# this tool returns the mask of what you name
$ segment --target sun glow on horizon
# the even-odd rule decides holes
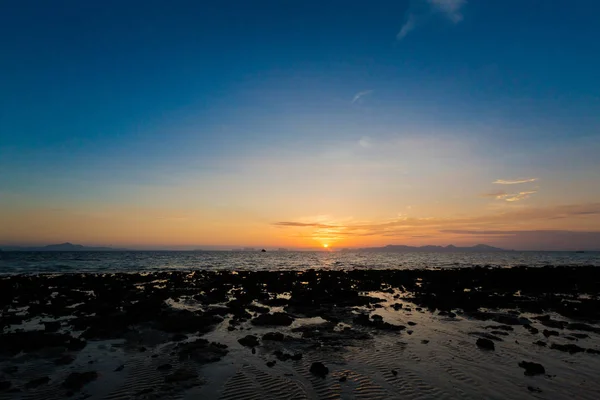
[[[329,244],[323,244],[324,249],[325,248],[328,248],[329,246]]]

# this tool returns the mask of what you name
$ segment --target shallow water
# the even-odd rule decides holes
[[[587,265],[600,266],[600,252],[501,252],[413,253],[376,253],[308,252],[278,252],[202,251],[117,251],[113,252],[0,252],[0,274],[29,273],[94,272],[131,272],[165,270],[212,269],[257,270],[302,270],[311,268],[340,269],[370,268],[383,269],[447,268],[456,268],[478,266],[509,267],[523,265],[534,267],[549,265]]]

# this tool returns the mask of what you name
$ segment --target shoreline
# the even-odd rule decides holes
[[[210,398],[233,398],[270,393],[275,399],[288,388],[293,398],[348,397],[418,397],[416,392],[406,392],[407,388],[423,387],[427,398],[465,394],[474,397],[521,397],[538,390],[551,398],[568,397],[579,378],[585,377],[590,390],[578,388],[580,398],[591,398],[594,390],[600,389],[591,377],[600,365],[600,270],[596,267],[470,268],[439,270],[396,270],[214,271],[209,270],[126,273],[74,273],[0,276],[1,335],[0,340],[0,398],[61,398],[68,395],[78,398],[184,398],[200,395]],[[491,372],[501,378],[486,388],[485,376]],[[529,362],[545,366],[544,373],[537,373]],[[442,368],[434,375],[428,369]]]

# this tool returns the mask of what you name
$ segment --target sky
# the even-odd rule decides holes
[[[0,245],[35,245],[65,242],[135,248],[225,248],[233,246],[304,248],[323,247],[338,248],[406,244],[470,245],[481,243],[519,249],[600,249],[600,1],[526,0],[262,1],[27,1],[8,0],[0,3]]]

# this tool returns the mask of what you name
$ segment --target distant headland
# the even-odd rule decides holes
[[[394,252],[398,253],[403,252],[438,252],[442,253],[453,252],[498,252],[513,251],[482,244],[477,244],[477,245],[466,247],[460,247],[452,245],[444,246],[429,245],[421,246],[393,245],[389,245],[382,247],[369,247],[365,248],[343,249],[340,251],[347,252]]]
[[[101,247],[95,247],[85,246],[78,244],[74,244],[67,242],[66,243],[54,244],[43,246],[35,247],[13,246],[2,246],[2,249],[6,251],[124,251],[128,250],[123,248]]]

